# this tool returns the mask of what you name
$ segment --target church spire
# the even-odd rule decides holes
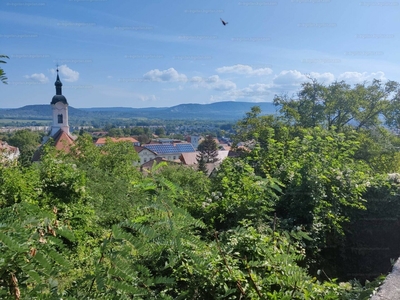
[[[58,72],[59,72],[58,67],[57,68],[57,76],[55,84],[56,90],[56,95],[62,95],[62,84],[60,80]]]

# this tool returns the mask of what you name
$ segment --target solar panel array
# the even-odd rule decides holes
[[[195,152],[195,150],[192,144],[176,144],[177,149],[178,147],[179,152],[185,153],[183,152]]]
[[[195,152],[195,150],[192,145],[192,144],[183,143],[181,144],[174,144],[176,145],[168,144],[153,144],[143,145],[141,146],[159,154],[180,153],[191,152]]]

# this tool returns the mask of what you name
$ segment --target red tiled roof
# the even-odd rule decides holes
[[[180,156],[180,160],[181,160],[183,164],[188,165],[194,165],[198,164],[197,157],[197,156],[199,153],[198,151],[196,152],[182,153]]]
[[[71,147],[74,145],[74,138],[67,133],[60,129],[56,133],[52,138],[54,143],[54,147],[59,151],[63,151],[67,153],[70,152]],[[40,161],[42,153],[42,144],[35,152],[32,158],[32,161]]]
[[[62,131],[61,129],[54,135],[53,140],[54,138],[54,147],[58,150],[68,152],[66,153],[70,152],[70,148],[74,145],[74,140],[69,134],[64,131]]]

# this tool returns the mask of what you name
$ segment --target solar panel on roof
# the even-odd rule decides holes
[[[186,152],[196,152],[191,144],[178,144],[174,145],[168,144],[150,144],[148,145],[143,145],[143,147],[144,147],[159,154],[179,153]]]

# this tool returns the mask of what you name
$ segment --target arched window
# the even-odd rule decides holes
[[[64,115],[60,114],[58,116],[58,121],[59,125],[61,123],[63,123],[63,116]]]

